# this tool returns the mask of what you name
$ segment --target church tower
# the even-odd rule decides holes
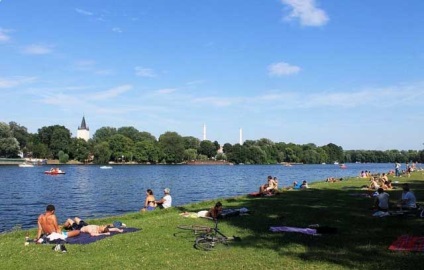
[[[86,125],[85,118],[84,115],[82,119],[81,125],[82,126],[78,127],[77,134],[77,138],[80,138],[86,140],[84,141],[88,141],[89,139],[89,129]]]

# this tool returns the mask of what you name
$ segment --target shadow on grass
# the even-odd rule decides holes
[[[236,245],[246,248],[253,247],[276,251],[282,255],[296,257],[304,261],[315,262],[325,262],[349,268],[370,269],[380,268],[385,269],[404,269],[415,267],[421,264],[422,254],[403,252],[391,252],[387,247],[398,237],[405,234],[416,235],[423,235],[423,220],[415,217],[391,216],[382,218],[372,217],[373,198],[368,198],[356,195],[370,192],[357,189],[361,185],[355,180],[351,180],[339,185],[348,185],[350,188],[329,188],[288,191],[272,197],[240,197],[223,201],[225,207],[245,207],[252,211],[252,215],[224,219],[221,221],[236,227],[242,233],[246,231],[251,232]],[[269,227],[275,226],[307,227],[311,224],[320,224],[320,226],[330,226],[338,229],[338,234],[324,234],[320,236],[314,236],[297,233],[274,233],[269,231]],[[411,178],[402,180],[403,183],[407,181],[419,200],[421,194],[424,194],[424,181]],[[392,202],[400,199],[402,190],[400,188],[388,192]]]

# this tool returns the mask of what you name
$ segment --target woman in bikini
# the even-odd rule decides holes
[[[144,208],[140,211],[150,211],[155,210],[156,206],[155,198],[151,189],[147,189],[146,193],[146,197],[144,205]]]

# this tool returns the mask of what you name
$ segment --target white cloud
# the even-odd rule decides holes
[[[17,76],[19,77],[4,78],[0,78],[0,88],[11,88],[24,84],[30,83],[35,81],[37,79],[34,77],[21,77]]]
[[[0,42],[6,42],[10,41],[11,38],[10,37],[7,33],[11,31],[9,30],[0,28]]]
[[[268,72],[269,76],[283,76],[290,75],[298,73],[301,69],[300,67],[291,65],[287,63],[283,62],[278,62],[280,63],[275,63],[268,66]]]
[[[120,27],[115,27],[111,29],[113,30],[112,31],[116,33],[122,33],[123,32],[122,29],[118,28]]]
[[[27,46],[22,49],[22,52],[25,54],[38,55],[42,55],[52,53],[51,46],[40,45],[36,44],[32,44]]]
[[[144,77],[156,77],[156,74],[153,69],[140,67],[135,67],[135,71],[137,76]]]
[[[196,98],[192,99],[192,102],[195,103],[207,103],[214,106],[221,107],[226,107],[232,105],[235,100],[229,99],[231,98],[212,97],[205,97],[201,98]]]
[[[93,14],[93,13],[82,9],[76,8],[75,7],[75,11],[80,14],[83,15],[88,16],[92,16]]]
[[[291,13],[284,19],[291,20],[297,17],[300,21],[300,24],[306,26],[321,26],[326,24],[329,19],[325,11],[317,7],[316,8],[315,0],[281,0],[282,3],[288,6],[292,9]]]
[[[161,94],[170,94],[176,91],[178,89],[174,88],[167,88],[165,89],[161,89],[156,91],[156,93]]]
[[[132,85],[122,85],[111,89],[101,92],[96,93],[90,96],[88,96],[88,99],[98,100],[102,100],[107,99],[114,98],[132,89],[133,88]]]

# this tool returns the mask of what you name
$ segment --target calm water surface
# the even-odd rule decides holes
[[[87,219],[138,211],[143,205],[146,189],[152,188],[158,200],[163,194],[162,190],[166,187],[170,187],[174,206],[216,198],[235,196],[257,191],[258,187],[266,181],[266,177],[270,175],[278,177],[280,187],[291,185],[293,181],[307,180],[308,182],[321,181],[331,176],[336,178],[351,176],[358,176],[361,170],[369,170],[373,172],[387,172],[394,168],[394,164],[347,164],[347,169],[341,169],[335,165],[298,165],[287,167],[280,165],[244,165],[232,166],[142,165],[115,165],[112,169],[106,170],[94,165],[80,166],[60,166],[67,173],[63,175],[44,175],[44,171],[51,168],[47,166],[41,166],[30,168],[21,168],[17,166],[0,166],[0,232],[9,230],[15,226],[26,228],[36,227],[37,216],[45,210],[46,205],[52,204],[56,206],[59,222],[63,223],[67,217],[79,216]]]

